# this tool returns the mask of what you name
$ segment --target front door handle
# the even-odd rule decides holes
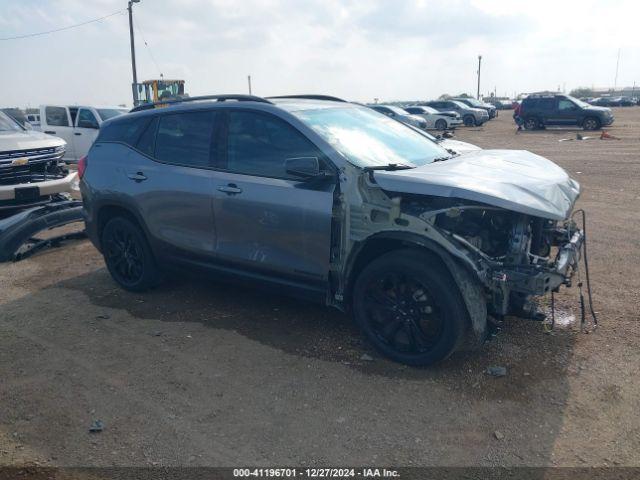
[[[127,175],[128,178],[135,181],[135,182],[139,183],[147,179],[147,178],[142,172],[138,172],[134,174],[132,173]]]
[[[238,185],[232,183],[225,186],[220,186],[219,185],[218,190],[225,193],[229,195],[233,195],[237,194],[242,193],[242,189],[236,186]]]
[[[79,132],[74,132],[74,135],[79,136],[83,134]]]
[[[42,133],[48,134],[52,134],[52,135],[56,134],[56,131],[52,131],[48,130],[50,131],[45,131]]]

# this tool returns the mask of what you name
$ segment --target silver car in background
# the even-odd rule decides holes
[[[428,124],[426,120],[420,116],[411,114],[399,107],[390,105],[369,105],[370,108],[391,118],[415,127],[426,130],[428,128]]]
[[[445,130],[454,128],[463,124],[463,122],[459,114],[455,112],[441,112],[427,106],[409,106],[404,108],[406,112],[412,115],[416,115],[422,117],[427,123],[427,129]]]
[[[437,100],[428,102],[425,104],[439,111],[453,111],[458,113],[462,118],[465,126],[480,126],[489,120],[489,115],[486,110],[478,108],[473,108],[466,105],[464,103],[452,100]]]

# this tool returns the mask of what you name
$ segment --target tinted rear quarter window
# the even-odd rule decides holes
[[[121,120],[103,125],[100,131],[99,137],[97,138],[96,142],[119,142],[132,146],[136,145],[138,139],[152,118],[144,115],[144,117],[135,117]]]

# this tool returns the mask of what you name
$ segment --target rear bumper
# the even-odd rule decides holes
[[[71,191],[73,183],[77,180],[77,172],[73,172],[62,178],[39,182],[11,185],[0,185],[0,201],[10,201],[16,199],[16,189],[20,189],[38,187],[40,196],[47,196]]]

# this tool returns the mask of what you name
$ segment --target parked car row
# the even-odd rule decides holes
[[[640,105],[640,98],[634,98],[626,96],[616,96],[614,97],[609,96],[605,97],[588,98],[584,100],[585,102],[595,106],[614,107],[626,107]]]
[[[400,107],[401,106],[376,104],[369,106],[373,109],[390,117],[416,127],[424,129],[443,130],[453,129],[460,125],[471,126],[480,126],[489,120],[497,116],[497,107],[493,105],[471,98],[462,97],[445,100],[438,100]]]

